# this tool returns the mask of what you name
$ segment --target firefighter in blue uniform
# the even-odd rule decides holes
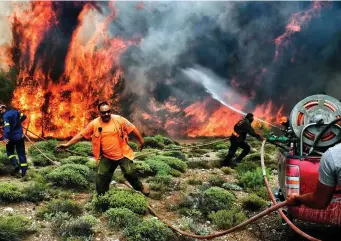
[[[22,127],[22,123],[27,117],[23,114],[16,110],[8,110],[6,105],[0,105],[0,114],[1,112],[4,127],[3,142],[6,146],[6,151],[9,159],[14,167],[14,171],[10,172],[13,176],[21,170],[21,176],[24,177],[26,173],[28,167],[26,158],[25,151],[24,135]],[[17,154],[15,156],[15,149]],[[18,164],[17,156],[19,160]]]
[[[247,134],[251,135],[259,140],[263,139],[260,135],[255,132],[251,125],[254,119],[253,113],[249,113],[245,116],[246,117],[235,124],[233,133],[232,134],[230,138],[230,142],[231,144],[229,149],[228,154],[224,161],[223,160],[222,166],[233,166],[236,164],[232,163],[232,159],[234,156],[238,148],[242,148],[243,150],[240,155],[236,158],[235,162],[240,163],[243,158],[249,153],[251,148],[250,147],[246,142],[246,138]]]

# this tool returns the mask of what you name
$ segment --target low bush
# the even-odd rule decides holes
[[[202,180],[198,178],[191,178],[187,180],[188,184],[191,185],[202,185]]]
[[[241,175],[249,171],[252,171],[256,169],[256,168],[260,166],[258,163],[247,161],[243,161],[237,166],[236,170],[239,175]]]
[[[105,212],[104,216],[108,218],[108,225],[116,229],[125,228],[128,226],[135,226],[139,224],[140,223],[140,219],[138,215],[133,212],[129,209],[125,208],[111,208]]]
[[[239,183],[243,188],[247,188],[253,190],[257,190],[263,186],[264,186],[264,182],[262,170],[261,168],[257,167],[256,169],[252,171],[248,171],[244,173],[239,175]],[[267,175],[269,178],[269,171],[267,168]]]
[[[179,159],[183,161],[187,161],[188,160],[186,154],[182,153],[184,152],[178,151],[165,151],[167,152],[163,152],[162,155],[165,156],[169,156]]]
[[[64,239],[71,240],[68,238],[72,237],[81,238],[88,240],[95,234],[95,232],[94,227],[101,222],[98,219],[91,215],[86,215],[76,218],[72,218],[69,220],[67,220],[61,224],[59,230],[58,229],[58,234]]]
[[[263,208],[267,206],[267,202],[263,199],[257,195],[252,193],[252,194],[249,195],[245,197],[241,200],[243,208],[252,211],[256,211]]]
[[[45,183],[39,182],[33,182],[24,188],[23,192],[25,199],[25,200],[36,203],[44,200],[48,199],[50,195],[49,192],[49,185]]]
[[[223,184],[222,187],[223,188],[229,190],[240,191],[244,189],[239,186],[233,183],[229,183],[227,182]]]
[[[72,216],[76,216],[80,215],[83,211],[83,209],[81,205],[72,201],[73,200],[52,200],[43,207],[38,210],[37,215],[40,218],[45,218],[50,219],[55,216],[59,213],[67,213]]]
[[[50,161],[56,161],[56,159],[53,153],[51,152],[47,152],[43,154],[45,155],[39,153],[39,154],[32,156],[32,161],[35,166],[46,166],[51,165],[54,163]]]
[[[46,175],[47,179],[57,185],[65,187],[69,187],[79,189],[86,189],[89,185],[90,174],[90,170],[87,166],[76,164],[67,164],[56,168],[50,173]]]
[[[212,187],[203,192],[203,194],[201,200],[200,205],[202,212],[207,214],[213,211],[216,211],[224,209],[230,209],[232,205],[232,204],[235,200],[235,196],[230,192],[219,187]]]
[[[155,219],[149,219],[151,220],[146,220],[134,226],[128,226],[124,231],[124,235],[127,241],[149,241],[153,240],[162,241],[168,241],[172,239],[173,238],[173,234],[169,228],[164,224],[160,221]]]
[[[219,142],[215,144],[213,148],[216,150],[228,150],[228,149],[230,145],[228,142]]]
[[[0,175],[3,174],[9,174],[13,168],[13,167],[6,153],[4,152],[0,152]]]
[[[147,211],[147,202],[146,198],[142,195],[131,190],[111,189],[103,195],[94,195],[92,200],[89,205],[94,210],[103,212],[111,208],[127,208],[134,212],[134,213],[143,214]]]
[[[19,202],[23,200],[24,200],[24,195],[22,192],[22,187],[19,187],[21,186],[10,183],[0,183],[0,202],[8,203],[15,202]]]
[[[139,175],[140,176],[144,177],[148,176],[153,175],[153,171],[149,165],[144,161],[134,161],[135,169]]]
[[[264,200],[271,201],[271,197],[270,199],[269,194],[266,187],[264,185],[262,188],[261,186],[258,190],[257,189],[255,193],[260,197],[264,199]]]
[[[38,148],[40,150],[44,153],[49,153],[53,155],[53,151],[54,152],[57,145],[57,141],[55,140],[50,140],[46,141],[40,141],[35,143],[35,146],[32,145],[28,148],[28,152],[31,157],[33,158],[36,156],[42,154],[36,149]],[[36,148],[34,147],[36,146],[37,148]]]
[[[144,139],[145,143],[144,141],[144,147],[149,148],[164,149],[165,147],[165,145],[159,140],[158,140],[154,137],[145,137]]]
[[[76,144],[71,146],[69,149],[73,151],[78,153],[83,156],[91,156],[92,154],[92,146],[91,142],[86,141],[82,141],[77,143]]]
[[[209,182],[211,186],[216,186],[221,187],[225,182],[225,180],[221,177],[217,175],[211,175],[209,176],[208,177],[208,182]]]
[[[209,217],[212,221],[212,223],[218,227],[220,229],[228,229],[241,223],[247,219],[246,215],[241,211],[239,210],[234,209],[230,210],[220,210],[216,212],[214,212],[209,215]]]
[[[24,240],[29,234],[34,232],[36,231],[32,224],[31,220],[23,216],[17,215],[10,216],[8,215],[1,215],[0,218],[0,240],[8,241],[6,240],[17,241]]]
[[[155,156],[148,157],[145,161],[150,167],[153,172],[154,175],[169,175],[178,176],[182,174],[179,172],[185,172],[185,171],[187,167],[186,163],[182,161],[179,159],[172,157],[157,155],[153,155]]]
[[[221,170],[222,171],[226,174],[229,175],[236,173],[236,171],[230,167],[222,167]]]
[[[174,190],[177,186],[175,181],[173,180],[171,176],[167,175],[160,176],[158,175],[149,179],[150,185],[151,190],[155,191],[159,191],[162,194]]]
[[[76,156],[71,156],[67,158],[61,160],[61,164],[65,165],[66,164],[79,164],[84,165],[89,162],[90,159],[88,157]]]

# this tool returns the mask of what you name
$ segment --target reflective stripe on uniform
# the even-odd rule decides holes
[[[10,126],[10,124],[9,123],[5,123],[4,126]]]
[[[23,115],[23,113],[20,113],[20,117],[24,116]]]
[[[19,157],[16,155],[10,155],[8,158],[10,159],[14,157]]]
[[[26,163],[20,163],[21,168],[22,167],[27,166],[29,165]]]

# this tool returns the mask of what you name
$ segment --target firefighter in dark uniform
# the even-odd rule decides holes
[[[246,138],[247,134],[251,135],[259,140],[263,139],[260,135],[255,132],[251,125],[254,119],[254,117],[252,113],[248,113],[245,117],[245,118],[241,120],[234,126],[234,130],[230,138],[230,142],[231,144],[227,156],[223,162],[223,166],[231,166],[232,164],[232,159],[234,156],[238,148],[242,148],[243,150],[241,154],[237,157],[235,161],[236,163],[240,163],[243,158],[249,153],[251,148],[250,147],[246,142]]]
[[[16,110],[8,110],[5,105],[0,105],[0,109],[2,117],[4,129],[4,132],[2,140],[5,145],[6,145],[6,149],[7,155],[11,162],[14,167],[14,171],[10,172],[13,176],[21,170],[21,176],[24,177],[28,168],[27,163],[26,155],[25,154],[25,150],[24,135],[22,127],[22,123],[27,117],[23,114]],[[15,156],[15,149],[17,154]],[[19,160],[18,164],[17,156]]]

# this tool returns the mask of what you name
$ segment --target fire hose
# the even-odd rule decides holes
[[[262,143],[261,152],[261,162],[262,172],[265,184],[269,195],[272,201],[273,205],[278,205],[274,196],[272,193],[266,174],[266,169],[264,159],[264,149],[266,141],[265,139]],[[278,210],[281,216],[292,229],[297,233],[309,240],[314,241],[322,241],[307,234],[301,230],[290,221],[288,217],[284,214],[282,210]]]

